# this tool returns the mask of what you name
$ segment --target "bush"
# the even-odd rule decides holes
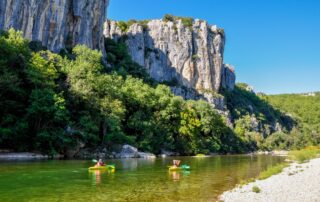
[[[225,35],[225,32],[223,28],[218,28],[218,32],[224,39]]]
[[[163,18],[163,21],[167,22],[171,21],[169,22],[174,22],[175,20],[175,16],[174,16],[170,14],[165,14]]]
[[[45,50],[47,50],[47,48],[43,46],[41,41],[32,41],[29,43],[29,47],[32,51],[37,52]]]
[[[192,28],[194,19],[189,17],[179,17],[178,20],[179,18],[182,22],[182,23],[185,27]]]
[[[125,33],[126,32],[128,31],[130,26],[129,26],[127,22],[123,21],[119,21],[118,20],[117,25],[120,29],[121,31]]]
[[[252,189],[252,191],[256,193],[260,193],[261,191],[261,189],[259,187],[255,186],[253,186]]]
[[[193,61],[197,61],[199,58],[199,56],[195,54],[193,56],[192,54],[192,59]]]

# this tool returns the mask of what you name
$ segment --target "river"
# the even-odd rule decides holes
[[[255,177],[269,166],[282,162],[285,158],[276,156],[264,155],[253,156],[245,155],[232,155],[228,156],[219,156],[199,158],[193,157],[175,157],[183,162],[181,163],[191,165],[191,170],[183,172],[169,172],[167,166],[172,163],[173,158],[159,158],[151,160],[135,159],[109,160],[107,163],[114,163],[117,169],[115,173],[101,172],[88,172],[88,167],[93,166],[91,161],[70,160],[34,161],[22,162],[18,161],[0,162],[0,201],[90,201],[214,201],[223,192],[232,188],[241,180]]]

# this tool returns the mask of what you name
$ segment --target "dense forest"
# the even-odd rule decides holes
[[[226,98],[228,107],[235,127],[228,126],[226,117],[222,116],[208,103],[204,101],[185,100],[173,94],[168,86],[156,82],[150,78],[144,68],[132,61],[123,39],[116,42],[106,38],[107,65],[103,59],[102,53],[83,46],[77,46],[72,49],[63,50],[58,54],[50,52],[38,42],[24,39],[22,33],[12,30],[1,33],[0,41],[0,147],[17,151],[38,151],[51,155],[62,154],[80,144],[84,144],[86,148],[105,147],[111,151],[118,145],[131,144],[142,150],[159,154],[162,149],[178,152],[184,155],[190,155],[200,153],[238,153],[263,149],[271,149],[280,148],[285,149],[319,143],[319,115],[316,113],[320,106],[312,105],[319,96],[313,98],[301,97],[301,102],[305,103],[305,107],[293,97],[259,96],[247,90],[244,84],[239,84],[233,92],[221,92]],[[271,124],[277,123],[283,126],[280,133]],[[284,114],[291,111],[295,114],[293,118]],[[292,130],[296,123],[296,119],[300,124]],[[290,105],[283,106],[283,104],[291,101]]]

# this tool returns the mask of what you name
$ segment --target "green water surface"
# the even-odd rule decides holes
[[[114,163],[117,169],[115,173],[99,172],[88,172],[88,167],[92,166],[91,161],[78,161],[70,160],[60,161],[14,162],[0,162],[0,201],[81,201],[215,201],[221,193],[233,187],[241,180],[257,176],[263,170],[270,166],[283,161],[284,158],[264,155],[254,156],[243,155],[239,156],[219,156],[202,158],[188,157],[177,157],[183,164],[187,164],[191,166],[191,170],[187,172],[169,172],[166,166],[172,163],[173,158],[162,158],[151,160],[136,159],[116,160],[107,161],[107,163]]]

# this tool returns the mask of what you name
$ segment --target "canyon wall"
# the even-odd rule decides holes
[[[7,30],[11,28],[22,31],[25,37],[33,41],[41,41],[43,46],[47,46],[50,51],[58,52],[64,48],[70,48],[78,44],[83,44],[93,49],[105,50],[104,49],[103,24],[106,17],[106,7],[108,6],[109,0],[0,0],[0,30]]]
[[[224,31],[216,26],[210,26],[206,21],[200,20],[193,20],[188,25],[181,19],[171,21],[159,20],[155,20],[132,23],[124,30],[123,26],[116,21],[107,20],[105,24],[104,35],[115,40],[123,39],[124,37],[130,53],[134,61],[147,69],[151,77],[160,82],[173,82],[179,85],[187,88],[194,89],[201,94],[205,94],[211,91],[218,92],[223,87],[231,90],[234,88],[235,78],[234,69],[229,65],[223,65],[223,59],[225,40]]]

